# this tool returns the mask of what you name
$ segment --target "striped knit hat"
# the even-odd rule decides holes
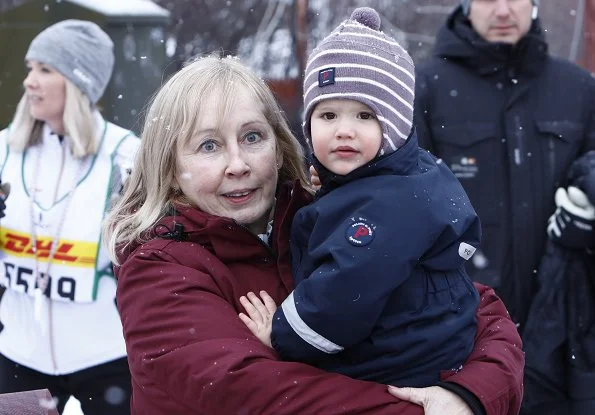
[[[413,120],[413,109],[415,82],[414,64],[406,50],[393,39],[380,31],[380,17],[373,8],[362,7],[355,10],[349,19],[342,23],[313,50],[307,62],[304,81],[304,105],[305,115],[303,127],[305,137],[311,144],[310,121],[313,110],[318,103],[326,99],[350,99],[358,101],[370,107],[376,115],[382,127],[383,138],[378,156],[394,151],[403,145],[411,132]]]
[[[469,12],[471,0],[460,0],[463,11],[464,14],[468,16]],[[533,5],[537,8],[539,5],[539,0],[532,0]],[[535,18],[538,10],[534,10],[533,20]]]

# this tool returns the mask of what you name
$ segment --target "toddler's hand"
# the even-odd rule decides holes
[[[256,296],[252,291],[245,296],[240,297],[240,302],[245,309],[247,314],[241,313],[238,316],[256,337],[267,346],[272,347],[271,342],[272,320],[277,307],[273,299],[264,291],[260,291],[261,299]]]
[[[311,183],[314,188],[315,191],[318,191],[320,189],[321,185],[320,177],[319,177],[318,173],[314,167],[315,166],[311,166],[309,167],[310,179]]]

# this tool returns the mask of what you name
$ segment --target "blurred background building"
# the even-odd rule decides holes
[[[108,118],[138,132],[141,124],[143,108],[141,102],[147,99],[163,78],[180,68],[184,61],[193,56],[217,51],[238,55],[270,82],[282,103],[294,129],[298,134],[301,103],[301,73],[308,51],[357,6],[370,6],[376,8],[382,16],[383,30],[405,44],[416,62],[425,59],[431,51],[435,33],[459,0],[153,0],[0,0],[0,126],[7,124],[6,114],[12,114],[17,101],[6,90],[17,90],[24,75],[10,70],[10,76],[6,75],[8,65],[5,59],[21,60],[25,52],[15,50],[10,31],[2,30],[9,23],[1,16],[27,4],[37,10],[36,19],[43,19],[45,13],[48,26],[60,17],[55,11],[65,3],[73,3],[83,7],[95,7],[112,4],[122,7],[128,3],[155,3],[161,10],[169,12],[166,20],[161,23],[158,16],[166,16],[159,11],[149,33],[155,45],[162,48],[165,58],[163,62],[154,50],[148,55],[141,50],[132,50],[120,44],[126,37],[119,32],[116,38],[116,48],[126,52],[125,60],[136,62],[140,76],[135,78],[130,72],[132,67],[127,69],[125,80],[117,71],[108,90],[108,102],[103,102]],[[595,72],[595,0],[541,0],[540,14],[552,54],[577,62]],[[138,31],[139,23],[137,17],[131,16],[125,27],[137,37],[148,35]],[[109,33],[115,23],[108,19],[102,21]],[[145,76],[152,77],[150,82],[142,81]],[[143,68],[150,68],[150,74],[146,75]]]

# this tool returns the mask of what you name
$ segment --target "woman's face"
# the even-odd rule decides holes
[[[66,85],[65,78],[58,72],[49,66],[38,61],[32,60],[27,60],[26,65],[28,70],[28,74],[23,82],[30,109],[30,113],[33,118],[48,123],[54,132],[62,133],[63,116],[65,104]]]
[[[265,118],[262,107],[244,86],[237,89],[229,115],[221,121],[220,108],[217,101],[218,93],[214,92],[202,107],[198,118],[196,131],[187,143],[180,142],[177,148],[176,183],[187,198],[197,207],[207,213],[233,219],[257,234],[265,232],[270,212],[274,202],[281,157],[277,147],[274,131]]]

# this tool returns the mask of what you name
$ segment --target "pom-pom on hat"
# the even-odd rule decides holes
[[[111,77],[114,65],[113,43],[109,36],[94,22],[72,19],[61,21],[46,28],[33,39],[24,59],[35,60],[48,65],[60,73],[80,89],[90,100],[93,105],[101,98]]]
[[[414,64],[407,51],[392,38],[380,31],[381,18],[373,8],[362,7],[355,10],[349,19],[343,22],[314,49],[310,55],[306,66],[304,82],[304,109],[305,115],[303,127],[306,139],[311,143],[310,120],[314,107],[324,99],[349,99],[358,101],[370,107],[376,115],[382,127],[383,136],[379,156],[394,151],[405,143],[412,129],[415,82]]]

